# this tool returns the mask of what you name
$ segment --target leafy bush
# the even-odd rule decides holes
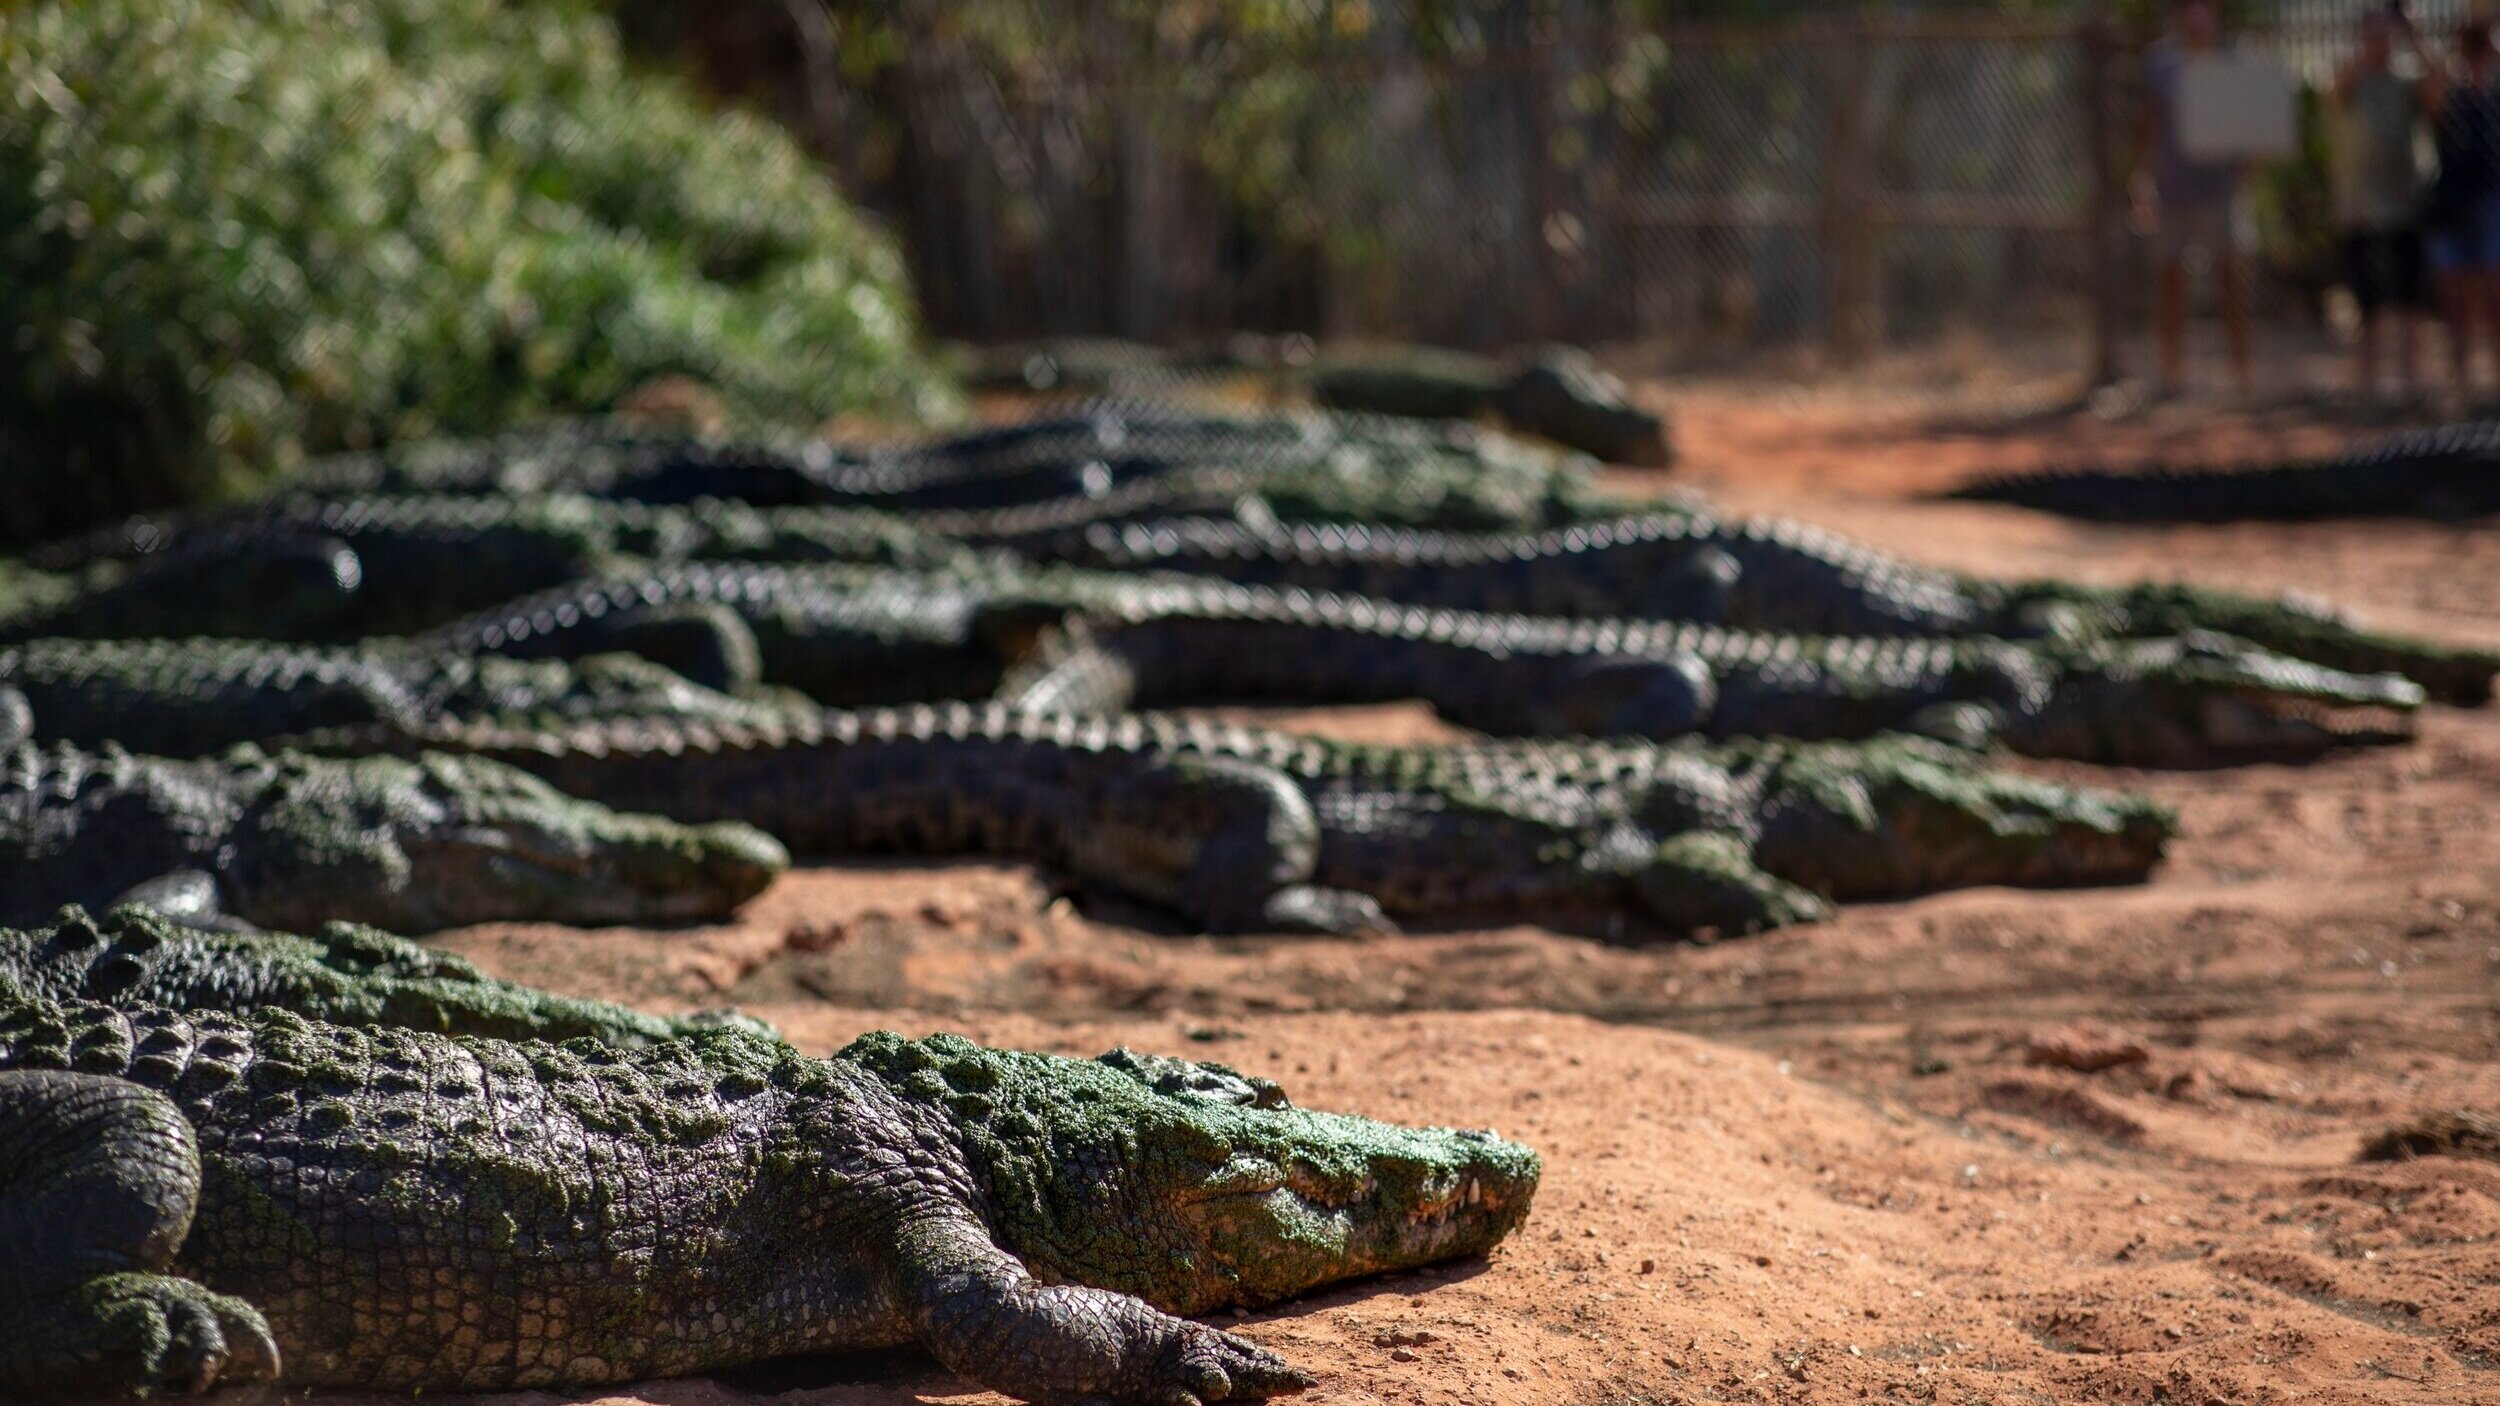
[[[713,113],[673,81],[627,70],[608,21],[575,0],[48,0],[0,19],[0,462],[0,536],[22,539],[115,512],[245,488],[309,454],[420,433],[484,431],[529,416],[603,409],[653,377],[703,381],[743,421],[807,423],[850,409],[916,419],[943,411],[947,392],[919,356],[901,262],[778,131],[742,115]]]

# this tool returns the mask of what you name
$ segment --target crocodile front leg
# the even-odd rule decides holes
[[[1047,1406],[1200,1406],[1204,1403],[1256,1401],[1305,1389],[1313,1380],[1274,1354],[1237,1336],[1167,1314],[1129,1295],[1081,1286],[1041,1284],[969,1217],[934,1211],[899,1228],[892,1271],[893,1292],[923,1345],[949,1369],[991,1388]]]
[[[1319,857],[1320,827],[1309,800],[1288,776],[1269,768],[1227,757],[1183,756],[1148,761],[1104,780],[1090,798],[1091,819],[1072,839],[1070,862],[1081,874],[1175,907],[1218,932],[1288,931],[1344,934],[1395,930],[1374,899],[1359,893],[1310,884]]]
[[[1828,905],[1813,892],[1761,870],[1742,838],[1722,832],[1697,831],[1675,836],[1656,847],[1631,877],[1635,892],[1651,916],[1678,933],[1736,935],[1825,920],[1831,915]]]
[[[277,1377],[280,1354],[261,1315],[246,1303],[165,1273],[189,1228],[201,1185],[193,1130],[169,1098],[135,1084],[105,1076],[52,1071],[0,1072],[0,1264],[0,1388],[41,1398],[72,1390],[83,1397],[210,1389],[213,1385]]]

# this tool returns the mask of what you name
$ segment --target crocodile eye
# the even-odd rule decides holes
[[[1210,1198],[1241,1195],[1263,1195],[1286,1186],[1287,1178],[1282,1168],[1269,1159],[1252,1155],[1237,1155],[1226,1160],[1205,1178],[1198,1187],[1199,1194]]]

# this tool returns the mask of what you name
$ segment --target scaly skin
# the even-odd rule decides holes
[[[1326,353],[1314,362],[1304,380],[1315,402],[1333,410],[1427,419],[1467,420],[1490,412],[1511,371],[1500,361],[1460,351],[1424,345]]]
[[[976,1384],[1053,1405],[1167,1406],[1264,1399],[1311,1380],[1253,1343],[1172,1315],[1277,1301],[1323,1284],[1487,1251],[1525,1218],[1540,1171],[1535,1153],[1487,1134],[1411,1128],[1292,1108],[1274,1085],[1215,1067],[1117,1052],[1089,1061],[984,1049],[953,1037],[866,1036],[827,1060],[730,1028],[638,1050],[471,1039],[317,1023],[284,1011],[197,1013],[0,1000],[0,1237],[19,1269],[0,1284],[0,1384],[21,1395],[78,1387],[181,1390],[282,1375],[289,1384],[427,1392],[581,1386],[708,1371],[766,1357],[916,1344]]]
[[[1490,527],[1538,524],[1589,490],[1585,464],[1459,426],[1426,426],[1373,416],[1191,414],[1151,403],[1107,401],[1055,415],[913,444],[851,447],[818,440],[739,444],[658,435],[593,422],[545,427],[482,441],[428,443],[309,466],[291,485],[295,491],[330,498],[391,494],[519,495],[576,493],[621,500],[681,504],[702,496],[741,500],[759,507],[834,507],[906,513],[993,510],[1146,489],[1157,480],[1216,470],[1276,485],[1283,499],[1342,500],[1335,511],[1363,516],[1365,504],[1420,513],[1443,526]]]
[[[1300,385],[1316,403],[1333,410],[1433,420],[1468,420],[1498,410],[1509,426],[1611,462],[1661,466],[1673,458],[1661,420],[1630,405],[1626,388],[1584,352],[1567,346],[1543,347],[1512,365],[1454,350],[1425,346],[1377,347],[1326,355],[1302,372],[1225,352],[1175,351],[1116,339],[1059,338],[984,349],[969,377],[997,388],[1134,395],[1170,388],[1192,377],[1257,370],[1269,381]]]
[[[2010,504],[2072,517],[2115,522],[2208,522],[2399,516],[2459,519],[2500,511],[2500,423],[2485,421],[2407,431],[2370,440],[2345,453],[2317,458],[2182,469],[2159,466],[2123,471],[2100,468],[2055,469],[1982,479],[1951,492],[1950,498]]]
[[[13,726],[0,722],[0,745],[30,738],[91,748],[111,743],[156,756],[199,756],[237,745],[330,728],[412,729],[423,723],[469,720],[519,727],[551,726],[606,717],[667,715],[722,724],[754,719],[764,706],[700,686],[631,654],[596,654],[571,663],[450,654],[380,644],[352,649],[213,639],[106,641],[50,639],[0,647],[0,697],[14,693],[24,709]]]
[[[0,924],[28,926],[70,901],[97,910],[139,901],[195,923],[228,920],[299,931],[342,919],[409,933],[506,918],[594,924],[699,920],[722,916],[763,889],[788,862],[778,843],[746,826],[691,826],[572,799],[523,772],[468,757],[428,755],[340,760],[244,748],[194,761],[28,745],[0,756]]]
[[[577,495],[619,502],[683,505],[705,498],[732,500],[758,507],[799,505],[819,501],[836,471],[859,466],[861,456],[828,440],[809,440],[778,444],[737,444],[642,427],[626,421],[590,419],[552,421],[486,437],[418,440],[370,452],[335,455],[309,462],[287,482],[291,493],[327,499],[397,496],[527,497],[546,494]]]
[[[1416,605],[1530,615],[1682,619],[1774,633],[1923,637],[2148,637],[2213,630],[2338,671],[2402,673],[2439,699],[2471,705],[2487,702],[2500,655],[2367,632],[2307,604],[2184,586],[2096,587],[2052,580],[2002,583],[1915,565],[1811,527],[1777,520],[1725,521],[1678,509],[1522,534],[1469,534],[1195,518],[1096,524],[1018,543],[1018,549],[1038,559],[1124,571],[1178,570],[1256,584],[1374,596]]]
[[[0,637],[154,638],[199,635],[341,643],[419,631],[516,596],[654,560],[772,555],[774,530],[758,510],[734,502],[673,508],[561,495],[520,497],[368,497],[331,500],[294,496],[245,507],[139,519],[39,550],[29,564],[54,575],[50,607],[21,610],[0,625]],[[811,519],[805,545],[810,554],[860,561],[936,565],[965,556],[962,545],[927,537],[894,520],[848,513]]]
[[[1934,636],[1981,632],[1985,613],[1951,574],[1908,564],[1802,524],[1729,522],[1678,509],[1529,532],[1477,534],[1191,518],[1098,525],[1016,545],[1043,560],[1121,571],[1172,570],[1219,576],[1245,584],[1298,587],[1440,607],[1520,615],[1677,619],[1783,633]]]
[[[1256,516],[1500,526],[1580,519],[1608,506],[1579,479],[1530,463],[1496,472],[1473,460],[1455,468],[1431,456],[1311,433],[1315,447],[1282,464],[1193,462],[1095,491],[1058,492],[1030,506],[896,515],[857,507],[759,507],[711,500],[680,508],[562,494],[315,497],[301,494],[251,506],[136,519],[39,550],[0,587],[0,639],[226,636],[334,643],[431,629],[466,613],[590,576],[688,560],[816,560],[936,567],[970,562],[975,545],[1007,547],[1083,524],[1142,514],[1238,509]],[[1091,460],[1046,460],[1049,475],[1084,482]],[[1028,451],[1075,452],[1034,429]],[[862,489],[855,502],[880,505],[890,497]]]
[[[2189,585],[2154,583],[2125,587],[2094,588],[2041,580],[1998,588],[2000,618],[2012,628],[2039,627],[2062,636],[2150,636],[2205,630],[2241,638],[2275,652],[2351,673],[2396,673],[2418,683],[2430,698],[2457,706],[2478,707],[2490,702],[2494,677],[2500,673],[2500,653],[2369,631],[2349,622],[2321,604],[2295,597],[2268,599]]]
[[[99,639],[249,632],[297,638],[331,627],[351,606],[363,581],[356,553],[337,540],[286,532],[269,535],[240,550],[224,539],[179,547],[112,549],[90,556],[84,544],[61,544],[44,562],[8,562],[8,597],[0,602],[0,638],[15,641],[66,632]]]
[[[1880,640],[1775,636],[1649,621],[1551,619],[1425,608],[1188,577],[994,567],[929,573],[879,567],[692,564],[582,583],[508,604],[425,637],[430,650],[563,654],[633,642],[646,621],[694,606],[731,612],[754,639],[762,677],[840,707],[995,696],[1029,710],[1094,714],[1255,699],[1327,704],[1422,698],[1454,722],[1498,734],[1852,738],[1913,729],[1973,742],[1996,738],[2021,751],[2135,765],[2203,765],[2410,737],[2421,691],[2402,678],[2348,676],[2216,637],[2139,641]]]
[[[2423,691],[2397,675],[2346,675],[2219,636],[2081,642],[1838,638],[1764,634],[1652,621],[1548,619],[1407,606],[1382,601],[1217,584],[1104,576],[1073,584],[1045,576],[1022,588],[1043,599],[1083,595],[1083,614],[1008,675],[996,697],[1036,711],[1109,712],[1246,700],[1336,703],[1423,699],[1450,721],[1496,734],[1852,738],[1915,730],[1966,743],[1996,741],[2027,754],[2141,766],[2192,766],[2312,754],[2334,746],[2410,739]]]
[[[424,743],[492,756],[538,771],[566,792],[696,820],[742,820],[774,833],[801,855],[991,852],[1027,858],[1180,910],[1212,930],[1381,928],[1383,914],[1439,920],[1505,913],[1619,933],[1628,918],[1671,933],[1750,931],[1821,916],[1823,899],[1905,894],[1964,883],[2112,883],[2139,878],[2158,860],[2170,821],[2158,807],[2125,795],[2068,788],[1992,769],[1949,747],[1890,738],[1859,744],[1513,743],[1442,747],[1368,747],[1152,714],[1083,719],[956,705],[797,714],[766,730],[611,724],[535,734],[475,728],[425,734]]]
[[[1500,390],[1494,403],[1510,426],[1610,462],[1662,469],[1673,462],[1674,452],[1665,420],[1633,403],[1629,388],[1587,353],[1569,346],[1548,346],[1529,354]]]
[[[306,938],[282,933],[209,932],[132,905],[95,917],[71,904],[44,927],[0,931],[0,982],[33,999],[150,1006],[178,1012],[282,1010],[334,1024],[389,1027],[503,1039],[591,1039],[618,1045],[650,1044],[717,1027],[730,1018],[715,1013],[670,1020],[603,1002],[566,997],[496,980],[460,958],[373,929],[337,922]]]
[[[992,604],[1029,573],[993,564],[920,572],[870,567],[693,562],[582,581],[499,605],[421,636],[414,643],[429,654],[456,655],[489,651],[526,658],[574,658],[589,650],[628,649],[685,663],[691,654],[752,654],[758,681],[795,689],[829,705],[858,706],[985,696],[997,689],[1035,626],[1021,610],[1011,619]],[[713,620],[711,642],[690,650],[682,623],[691,611]]]
[[[1464,531],[1526,530],[1619,517],[1634,511],[1693,511],[1693,500],[1668,493],[1625,499],[1566,477],[1544,482],[1421,470],[1397,461],[1356,460],[1301,470],[1223,463],[1195,465],[1089,492],[999,508],[885,513],[862,509],[821,507],[768,509],[760,515],[773,534],[765,548],[747,556],[793,560],[859,560],[847,542],[869,522],[902,525],[930,537],[1013,551],[1044,547],[1073,530],[1194,515],[1231,516],[1250,523],[1337,523]],[[714,558],[737,555],[716,549]]]

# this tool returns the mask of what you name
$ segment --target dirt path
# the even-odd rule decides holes
[[[2449,1160],[2357,1165],[2365,1136],[2419,1110],[2500,1104],[2500,713],[2436,712],[2420,745],[2287,768],[2123,777],[2178,804],[2185,826],[2172,863],[2145,888],[2040,895],[1990,889],[1852,910],[1828,926],[1716,946],[1626,950],[1522,928],[1351,942],[1178,937],[1137,911],[1060,902],[1030,870],[985,865],[827,868],[795,874],[731,926],[660,934],[484,928],[448,940],[504,975],[671,1010],[736,1001],[820,1049],[876,1025],[1087,1053],[1118,1043],[1200,1053],[1280,1078],[1301,1102],[1398,1119],[1495,1126],[1542,1149],[1549,1175],[1526,1233],[1487,1262],[1363,1285],[1247,1320],[1243,1329],[1323,1374],[1311,1401],[1336,1403],[1753,1401],[2500,1402],[2500,1165]],[[1732,506],[1808,517],[1942,564],[2117,579],[2146,573],[2329,595],[2377,624],[2500,644],[2500,529],[2399,524],[2122,531],[1907,499],[1980,468],[2128,448],[2127,430],[2050,429],[2027,439],[1904,428],[1833,407],[1727,397],[1684,408],[1692,477]],[[663,1383],[603,1400],[843,1406],[963,1398],[964,1388],[911,1356],[779,1364],[716,1382]],[[1302,716],[1299,724],[1403,737],[1435,726],[1412,709]],[[2329,439],[2324,431],[2224,425],[2194,450]]]

